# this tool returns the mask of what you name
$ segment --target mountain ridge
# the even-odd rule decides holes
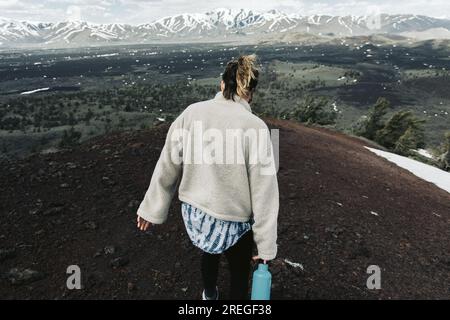
[[[416,33],[420,33],[422,37],[429,30],[448,30],[450,35],[450,20],[413,14],[395,15],[382,14],[375,16],[342,16],[320,15],[303,16],[297,13],[287,13],[277,10],[270,10],[263,12],[248,10],[217,9],[203,13],[184,13],[160,18],[151,22],[136,25],[123,23],[100,24],[83,21],[39,22],[20,21],[0,17],[0,47],[31,45],[40,46],[75,46],[130,43],[138,44],[171,41],[193,42],[197,41],[216,42],[233,40],[246,41],[258,39],[263,40],[268,37],[279,34],[296,33],[309,35],[339,37],[358,36],[366,36],[374,34],[394,34],[399,35],[406,34],[412,36]],[[449,37],[446,32],[442,32],[440,36]]]

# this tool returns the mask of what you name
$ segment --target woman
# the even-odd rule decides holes
[[[204,289],[202,296],[204,300],[218,299],[218,290],[216,286],[220,254],[224,253],[228,261],[231,274],[230,299],[247,299],[248,283],[253,244],[255,241],[258,253],[253,259],[271,260],[275,258],[277,250],[277,220],[279,204],[277,179],[273,152],[269,131],[265,123],[251,112],[250,104],[257,85],[259,73],[255,66],[255,55],[248,55],[229,62],[222,76],[221,90],[214,99],[193,104],[186,108],[170,127],[163,150],[154,170],[150,185],[138,210],[137,227],[145,232],[151,224],[162,224],[166,219],[172,198],[179,182],[179,198],[182,203],[182,214],[188,234],[194,245],[203,251],[201,266]]]

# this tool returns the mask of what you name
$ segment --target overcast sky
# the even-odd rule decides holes
[[[444,0],[308,0],[249,0],[245,1],[239,0],[215,1],[205,0],[75,0],[0,0],[0,17],[10,18],[22,20],[39,21],[83,20],[96,23],[106,23],[119,22],[135,24],[150,22],[158,18],[179,13],[192,13],[197,12],[201,13],[216,8],[226,8],[237,9],[244,8],[259,11],[277,9],[287,12],[295,12],[303,15],[318,14],[343,15],[363,15],[374,12],[393,13],[407,13],[420,14],[444,18],[450,18],[450,0]]]

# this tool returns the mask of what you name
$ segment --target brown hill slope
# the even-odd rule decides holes
[[[0,176],[0,298],[15,298],[84,299],[99,298],[198,299],[201,291],[199,268],[199,251],[189,243],[181,218],[179,201],[174,201],[168,222],[143,234],[135,228],[135,211],[146,189],[165,137],[167,125],[152,130],[112,134],[94,139],[70,151],[47,155],[35,155],[19,162],[3,164]],[[292,122],[271,120],[269,125],[280,128],[280,166],[279,177],[281,204],[279,227],[279,257],[272,263],[274,299],[360,298],[365,299],[394,298],[450,298],[450,195],[366,150],[360,140],[324,129],[310,128]],[[80,265],[84,289],[71,291],[66,288],[66,268],[72,264]],[[366,289],[367,267],[372,264],[381,266],[382,289],[373,291]],[[25,268],[39,272],[28,276],[32,279],[20,281],[20,272]],[[227,292],[227,272],[222,272],[220,287],[222,292]],[[302,264],[303,270],[286,263],[285,259]]]

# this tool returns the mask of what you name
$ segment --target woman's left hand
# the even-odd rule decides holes
[[[151,223],[147,221],[139,216],[137,216],[137,227],[142,231],[146,231],[151,224]]]

